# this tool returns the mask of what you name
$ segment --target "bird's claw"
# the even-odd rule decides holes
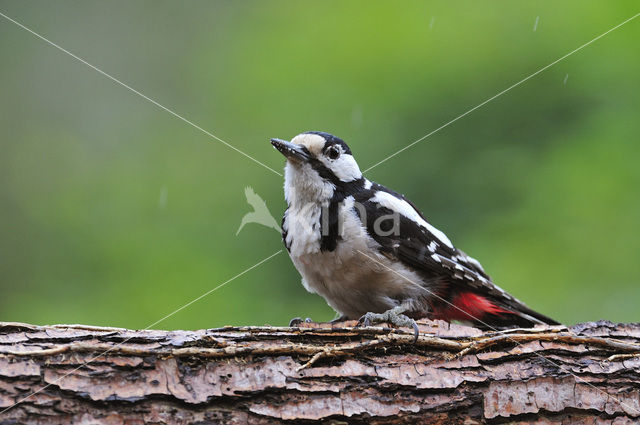
[[[313,321],[310,317],[309,319],[308,317],[303,320],[303,319],[299,317],[294,317],[296,318],[291,319],[289,323],[289,327],[299,327],[300,324],[305,323],[313,323]]]
[[[412,321],[412,325],[414,332],[414,342],[415,344],[418,340],[419,336],[419,328],[415,320],[411,319]]]
[[[413,343],[417,342],[419,335],[419,328],[416,321],[402,313],[406,310],[397,307],[382,313],[375,313],[369,312],[365,314],[360,318],[356,327],[362,327],[360,326],[368,327],[376,323],[389,323],[399,327],[409,327],[413,329],[415,338]]]

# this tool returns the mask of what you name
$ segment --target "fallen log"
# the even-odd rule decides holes
[[[230,327],[192,331],[133,330],[75,325],[40,326],[0,322],[0,423],[107,423],[111,424],[164,423],[212,423],[251,424],[324,421],[329,423],[398,424],[403,423],[450,424],[514,423],[519,424],[628,424],[640,422],[640,324],[585,323],[571,327],[553,327],[493,332],[437,321],[420,321],[421,336],[415,342],[412,331],[382,327],[354,328],[355,321],[333,324],[302,324],[300,328],[278,327]]]

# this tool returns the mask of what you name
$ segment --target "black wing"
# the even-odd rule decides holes
[[[374,183],[370,189],[361,191],[353,197],[363,206],[365,217],[360,214],[370,236],[380,244],[380,251],[386,255],[391,256],[418,271],[425,276],[425,280],[434,283],[430,288],[434,293],[431,317],[452,320],[469,320],[480,326],[487,327],[531,326],[535,324],[558,324],[557,322],[528,308],[521,302],[493,283],[482,267],[479,262],[454,247],[445,235],[428,224],[422,215],[413,204],[401,195]],[[476,306],[471,304],[483,301]]]

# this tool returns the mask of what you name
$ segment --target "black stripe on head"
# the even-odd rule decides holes
[[[318,135],[324,138],[326,142],[323,151],[327,149],[330,146],[336,144],[340,145],[342,148],[344,153],[348,154],[352,154],[352,153],[348,145],[341,139],[331,134],[325,132],[317,131],[309,131],[303,134],[313,134]]]
[[[316,158],[310,158],[308,162],[314,170],[318,173],[320,177],[332,183],[335,187],[334,198],[338,193],[342,196],[340,200],[360,190],[364,187],[364,177],[351,181],[346,182],[339,179],[332,171]]]
[[[338,190],[350,194],[363,186],[364,179],[363,178],[350,182],[344,182],[337,178],[334,173],[319,160],[311,155],[307,148],[303,147],[302,149],[312,158],[308,161],[312,168],[324,179],[330,181],[335,185]],[[325,144],[322,150],[324,152],[331,146],[337,144],[341,146],[344,153],[351,155],[351,151],[347,144],[341,139],[326,132],[314,131],[308,131],[303,134],[313,134],[321,136],[325,140]]]

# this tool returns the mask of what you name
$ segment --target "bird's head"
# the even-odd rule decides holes
[[[285,196],[290,203],[298,201],[307,202],[320,202],[330,199],[335,191],[347,188],[362,180],[362,174],[348,146],[342,139],[324,132],[307,132],[298,135],[289,142],[281,139],[271,139],[271,144],[286,157],[287,161],[285,168]]]

